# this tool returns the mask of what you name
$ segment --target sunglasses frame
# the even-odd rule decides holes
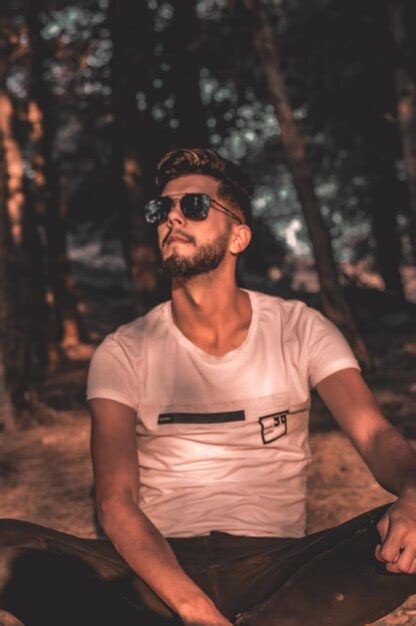
[[[208,217],[209,209],[213,208],[228,215],[242,224],[244,223],[241,218],[230,211],[229,209],[207,194],[202,192],[193,192],[180,195],[179,200],[180,209],[186,219],[189,219],[193,221],[203,221]],[[148,201],[145,205],[145,218],[148,223],[159,225],[160,224],[167,219],[167,216],[172,207],[176,195],[171,195],[159,196]],[[209,200],[209,203],[206,208],[206,214],[201,217],[197,218],[188,217],[184,212],[182,206],[182,199],[192,195],[203,196]],[[168,210],[164,219],[160,220],[148,221],[146,213],[147,206],[164,198],[168,198],[172,200],[172,204]],[[218,205],[219,209],[214,205]]]

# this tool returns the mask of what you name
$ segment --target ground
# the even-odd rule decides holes
[[[84,396],[87,365],[94,345],[85,345],[68,349],[69,362],[50,376],[44,390],[44,398],[57,412],[56,424],[34,428],[10,434],[0,434],[0,464],[1,492],[0,517],[18,518],[35,522],[84,537],[96,537],[92,491],[92,471],[89,453],[89,419]],[[308,516],[308,532],[319,530],[341,522],[382,503],[392,501],[393,497],[378,486],[366,467],[348,440],[339,430],[318,397],[314,397],[311,421],[311,445],[313,456],[309,477]],[[414,375],[416,368],[416,343],[411,332],[383,331],[372,334],[367,334],[365,338],[377,366],[376,371],[363,374],[388,418],[416,445],[416,385]],[[378,625],[416,624],[416,596],[412,596],[403,606],[387,617],[378,621]],[[11,617],[0,613],[0,625],[16,624]],[[96,342],[108,329],[102,327],[95,337]]]

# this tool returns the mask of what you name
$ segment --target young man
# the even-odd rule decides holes
[[[146,204],[146,219],[157,227],[162,269],[172,280],[172,299],[109,334],[97,349],[90,364],[87,393],[92,417],[91,443],[98,515],[109,541],[84,540],[33,525],[9,527],[9,545],[18,545],[17,537],[39,536],[48,548],[65,550],[83,561],[136,610],[142,624],[167,622],[199,625],[314,626],[355,626],[373,621],[393,610],[416,590],[416,502],[416,456],[407,442],[386,420],[360,374],[360,367],[340,331],[324,316],[299,301],[278,298],[239,288],[235,279],[236,260],[250,242],[250,200],[240,170],[209,149],[175,150],[162,158],[157,171],[158,197]],[[334,528],[305,537],[306,468],[309,460],[308,425],[311,387],[316,389],[342,428],[347,433],[381,485],[398,496],[394,504],[380,507]]]

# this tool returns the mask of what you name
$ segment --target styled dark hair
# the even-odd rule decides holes
[[[241,210],[248,225],[252,224],[251,200],[252,188],[246,175],[239,166],[217,154],[214,150],[206,148],[177,148],[163,155],[157,164],[155,181],[158,194],[160,193],[169,181],[187,174],[201,174],[210,176],[219,181],[218,195],[222,198],[230,201],[233,205]]]

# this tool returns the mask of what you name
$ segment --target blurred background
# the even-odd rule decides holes
[[[319,0],[192,0],[170,1],[102,0],[3,0],[0,9],[0,191],[1,216],[0,249],[1,424],[6,429],[20,422],[42,421],[48,411],[40,396],[48,376],[99,341],[108,332],[171,296],[157,271],[158,254],[154,231],[143,220],[143,202],[153,195],[154,164],[165,151],[176,146],[208,146],[243,166],[254,185],[254,240],[239,262],[238,281],[244,287],[304,300],[322,310],[343,330],[361,361],[370,370],[378,365],[362,334],[412,328],[416,298],[416,4],[408,0],[367,1]]]
[[[321,310],[343,330],[361,363],[364,375],[388,418],[411,440],[415,439],[416,383],[416,3],[411,0],[122,0],[2,0],[0,7],[0,431],[0,478],[4,487],[0,515],[28,519],[87,536],[94,536],[85,380],[91,353],[106,334],[170,297],[169,286],[158,276],[158,254],[154,230],[143,221],[143,203],[153,195],[153,172],[158,158],[170,148],[205,146],[242,165],[253,184],[254,239],[237,265],[240,286],[304,302]],[[316,454],[310,477],[309,530],[318,530],[386,500],[387,494],[377,486],[324,407],[314,395],[312,417],[312,446]]]

